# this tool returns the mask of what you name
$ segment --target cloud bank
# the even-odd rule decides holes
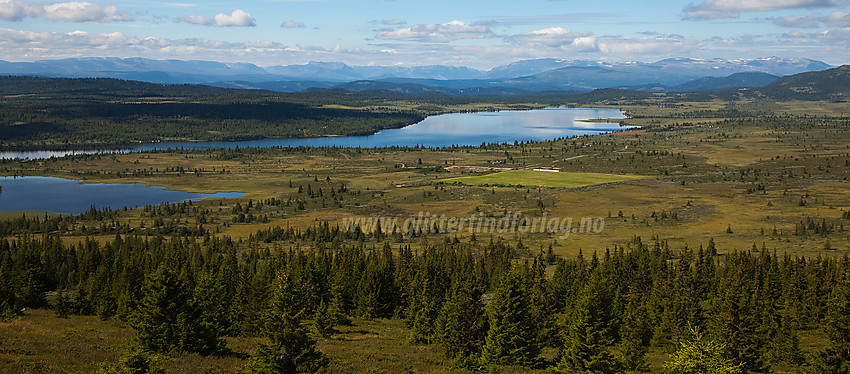
[[[706,0],[699,4],[691,4],[683,9],[685,14],[683,19],[698,20],[703,20],[727,18],[738,18],[741,12],[770,11],[784,9],[809,9],[839,7],[847,4],[847,0]]]
[[[392,40],[409,41],[431,43],[446,43],[463,39],[471,39],[492,38],[496,36],[489,28],[483,25],[456,20],[447,23],[439,24],[421,24],[395,30],[390,30],[380,31],[375,37],[379,39]]]
[[[251,14],[240,9],[236,9],[230,14],[220,13],[214,16],[213,19],[209,19],[201,15],[189,15],[181,17],[176,21],[180,22],[209,26],[226,27],[234,26],[245,27],[251,27],[256,26],[254,18]]]
[[[20,0],[0,0],[0,19],[10,21],[20,21],[27,17],[37,18],[42,17],[52,21],[79,22],[96,22],[103,23],[115,21],[132,21],[133,17],[129,14],[123,11],[119,11],[115,5],[108,5],[103,7],[93,3],[82,1],[63,2],[46,5],[25,2]]]

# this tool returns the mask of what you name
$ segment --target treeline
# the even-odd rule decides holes
[[[681,346],[668,366],[674,372],[689,365],[704,365],[712,360],[727,372],[769,372],[771,365],[813,368],[816,372],[847,373],[850,350],[850,259],[782,257],[763,249],[717,255],[712,242],[706,250],[685,248],[673,255],[664,242],[642,243],[640,237],[599,257],[554,260],[543,253],[523,261],[519,255],[528,251],[520,242],[515,247],[499,240],[486,242],[446,239],[437,243],[422,242],[422,250],[413,250],[410,244],[346,244],[318,236],[310,248],[260,248],[253,244],[242,250],[230,238],[170,239],[120,235],[104,245],[92,240],[68,246],[51,236],[0,240],[0,311],[9,319],[30,307],[53,307],[59,316],[78,314],[130,321],[140,346],[154,352],[184,351],[220,355],[225,349],[223,336],[266,336],[249,366],[287,365],[311,372],[327,364],[307,332],[330,337],[336,325],[350,323],[349,317],[403,319],[409,328],[411,344],[439,344],[455,365],[473,368],[492,365],[516,365],[534,368],[550,367],[559,373],[647,371],[646,353],[650,347]],[[805,355],[801,349],[799,331],[821,329],[829,338],[829,344],[815,355]],[[543,347],[558,348],[554,361],[541,358]],[[551,276],[547,276],[546,266],[555,266]]]
[[[293,93],[219,88],[199,85],[168,85],[100,78],[92,79],[74,79],[0,76],[0,95],[5,96],[0,108],[0,139],[4,149],[68,148],[90,146],[118,146],[141,142],[172,140],[234,141],[268,138],[295,138],[331,135],[368,135],[383,129],[398,128],[418,122],[427,116],[454,111],[472,110],[471,104],[479,110],[495,110],[499,108],[526,109],[543,106],[638,103],[658,99],[645,92],[614,90],[599,90],[588,93],[555,91],[513,95],[460,96],[437,93],[407,94],[380,90],[355,93],[343,90],[315,90]]]

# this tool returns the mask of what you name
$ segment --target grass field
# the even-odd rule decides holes
[[[523,170],[512,170],[477,176],[462,177],[447,179],[446,182],[455,182],[464,184],[481,186],[486,185],[534,186],[571,188],[588,186],[593,185],[626,181],[644,178],[644,176],[607,174],[599,173],[564,172],[554,172]]]

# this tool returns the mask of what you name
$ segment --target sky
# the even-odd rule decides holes
[[[165,2],[156,0],[39,2],[26,0],[0,0],[0,60],[19,61],[88,57],[133,57],[251,63],[262,66],[302,64],[312,61],[341,62],[351,65],[450,65],[486,69],[524,59],[555,58],[572,60],[631,61],[650,62],[672,57],[746,59],[774,56],[785,58],[809,58],[837,65],[850,63],[850,0],[707,0],[685,1],[660,0],[590,1],[564,0],[270,0]]]

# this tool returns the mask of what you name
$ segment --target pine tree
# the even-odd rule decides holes
[[[620,331],[622,359],[624,369],[631,371],[649,371],[649,367],[645,359],[651,335],[650,317],[640,296],[637,292],[633,292],[628,295],[628,302]]]
[[[310,338],[307,329],[301,322],[304,311],[299,302],[300,293],[287,274],[279,276],[276,284],[273,298],[264,322],[264,335],[268,339],[268,343],[258,343],[257,353],[251,358],[244,370],[251,373],[315,373],[328,365],[328,360],[325,355],[316,349],[316,342]]]
[[[327,338],[333,334],[335,326],[337,322],[336,310],[332,309],[324,300],[320,302],[313,316],[313,328],[318,335],[322,337]]]
[[[428,253],[435,253],[426,251],[425,257],[422,261],[411,285],[411,292],[409,304],[406,311],[406,322],[411,330],[408,340],[413,344],[423,343],[430,344],[436,339],[435,325],[447,293],[444,284],[446,276],[433,258],[428,258]]]
[[[445,354],[451,358],[455,358],[457,363],[465,363],[481,353],[482,346],[487,329],[487,322],[485,318],[484,306],[481,300],[482,295],[480,290],[471,278],[456,280],[437,320],[437,340],[442,346]]]
[[[709,324],[712,337],[725,346],[727,350],[727,356],[743,364],[742,369],[746,372],[765,372],[768,368],[761,356],[763,349],[762,342],[757,333],[759,322],[754,300],[755,296],[747,293],[745,283],[738,279],[726,281],[720,287],[722,293],[716,297],[711,307],[712,311],[712,317]],[[730,277],[740,277],[734,274]]]
[[[611,310],[610,298],[605,280],[593,278],[583,290],[579,300],[573,311],[564,334],[564,345],[561,352],[561,357],[554,371],[561,373],[585,372],[598,373],[613,373],[618,372],[619,364],[610,351],[612,340],[608,333],[610,320],[606,314]]]
[[[828,303],[827,315],[825,321],[825,329],[830,339],[829,345],[815,356],[812,363],[813,372],[822,373],[833,373],[846,374],[850,373],[850,283],[850,279],[842,279],[832,290]],[[845,259],[845,267],[847,262]]]
[[[153,352],[166,353],[177,351],[197,352],[203,354],[215,353],[223,344],[218,336],[220,332],[205,325],[201,321],[200,313],[192,301],[191,294],[184,282],[179,279],[171,270],[172,265],[164,261],[157,269],[147,277],[143,290],[144,297],[139,304],[139,308],[131,324],[136,332],[136,339],[142,348]]]
[[[192,294],[191,302],[192,312],[196,314],[196,318],[197,328],[204,332],[202,336],[206,337],[208,341],[202,343],[207,347],[200,348],[200,351],[207,352],[221,351],[224,347],[224,341],[216,337],[229,329],[229,321],[227,313],[227,306],[221,297],[224,293],[224,286],[211,274],[207,272],[203,272],[199,277],[198,282]]]
[[[486,336],[482,354],[482,360],[485,364],[494,365],[515,365],[527,367],[536,366],[540,361],[541,346],[538,340],[538,331],[531,308],[531,304],[525,286],[525,280],[517,271],[512,271],[504,276],[501,284],[495,293],[488,310],[489,320],[489,329]]]
[[[70,302],[67,297],[66,293],[63,288],[58,288],[57,295],[53,307],[55,313],[58,318],[68,318],[71,311],[71,307]]]
[[[805,360],[800,345],[799,337],[797,331],[797,323],[793,321],[792,317],[786,315],[781,318],[781,324],[774,338],[768,343],[767,358],[774,363],[782,363],[797,366],[802,364]]]
[[[685,337],[679,341],[679,347],[675,353],[670,356],[671,360],[665,363],[664,367],[668,370],[670,374],[737,374],[742,373],[741,364],[736,364],[725,357],[726,347],[721,343],[705,338],[705,336],[695,328],[690,328],[689,337]]]

